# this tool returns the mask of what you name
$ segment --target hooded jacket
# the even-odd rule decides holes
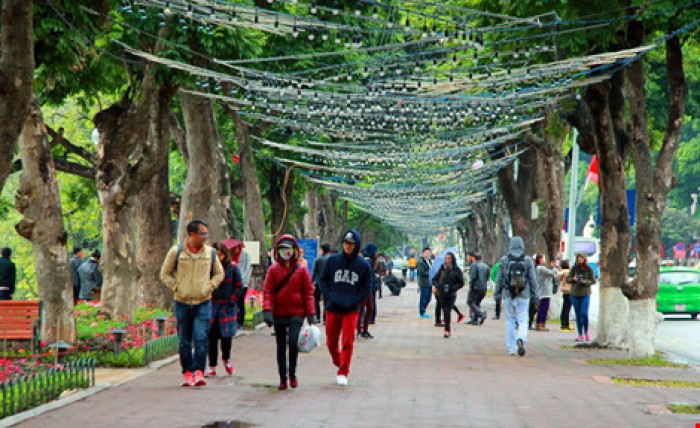
[[[530,299],[539,300],[538,283],[534,263],[531,257],[525,255],[524,248],[524,243],[521,237],[515,236],[510,241],[508,253],[501,257],[498,270],[494,297],[498,302],[501,298],[505,287],[509,258],[515,258],[524,257],[524,261],[526,269],[525,278],[525,287],[520,297],[530,296]]]
[[[373,276],[373,272],[370,266],[359,253],[361,245],[361,234],[354,229],[350,229],[344,235],[351,233],[355,239],[355,246],[352,254],[347,255],[343,251],[328,258],[319,279],[321,290],[324,296],[327,310],[331,312],[342,313],[357,312],[361,302],[367,298],[371,291]]]
[[[314,289],[308,269],[300,264],[298,259],[299,247],[295,238],[289,234],[283,234],[277,240],[274,247],[274,254],[275,263],[269,268],[265,279],[263,297],[263,311],[271,311],[274,319],[296,317],[304,317],[308,315],[315,315]],[[285,262],[280,258],[278,253],[279,245],[282,240],[289,240],[293,242],[294,254],[290,260],[289,267],[285,266]],[[296,265],[296,270],[285,284],[280,287],[281,284]]]
[[[589,296],[591,293],[591,286],[596,282],[593,270],[587,263],[587,256],[583,253],[577,253],[575,260],[578,260],[578,257],[583,257],[584,263],[580,266],[576,261],[569,271],[566,282],[572,284],[570,295],[580,297]],[[581,280],[575,282],[573,278],[581,278]]]
[[[473,263],[470,267],[469,272],[469,285],[471,290],[486,292],[488,288],[489,270],[488,266],[484,261],[478,260]]]

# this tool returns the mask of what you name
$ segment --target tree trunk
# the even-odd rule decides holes
[[[305,206],[307,210],[303,218],[303,229],[301,235],[313,239],[320,238],[320,235],[318,221],[319,214],[318,203],[318,193],[315,186],[311,185],[307,190],[305,196]]]
[[[628,303],[621,292],[621,287],[625,284],[628,274],[627,262],[630,244],[630,230],[626,196],[625,169],[626,148],[622,140],[615,135],[613,120],[616,112],[611,113],[611,83],[613,95],[619,82],[609,82],[592,85],[585,93],[585,98],[590,110],[594,125],[596,142],[596,152],[599,163],[600,176],[599,180],[601,221],[600,288],[600,306],[596,342],[602,345],[623,348],[627,335],[626,323],[622,322],[627,317]]]
[[[227,238],[227,210],[230,199],[230,184],[227,174],[224,182],[222,178],[228,171],[222,171],[223,153],[218,132],[215,121],[213,108],[210,100],[182,90],[180,94],[182,108],[185,120],[189,158],[187,177],[182,197],[178,236],[181,243],[186,237],[186,226],[192,219],[199,219],[205,221],[208,225],[210,242]]]
[[[293,197],[292,193],[294,176],[291,169],[284,169],[275,165],[271,165],[268,173],[269,187],[266,194],[271,210],[271,231],[273,243],[282,233],[291,233],[289,219],[293,201]]]
[[[546,147],[541,151],[543,170],[545,180],[545,200],[544,207],[546,211],[545,227],[543,234],[547,250],[547,260],[554,260],[559,256],[562,228],[564,221],[564,206],[566,197],[564,193],[565,175],[565,170],[562,152],[563,148],[564,138],[559,139],[553,138],[546,138]]]
[[[337,248],[340,244],[341,234],[344,232],[339,225],[340,218],[338,214],[337,203],[337,192],[329,189],[324,189],[318,192],[319,204],[319,210],[322,215],[322,223],[320,226],[320,234],[322,243],[328,243],[333,248]]]
[[[161,151],[159,145],[168,139],[149,137],[150,126],[158,115],[159,103],[156,99],[155,82],[146,68],[138,103],[134,105],[127,99],[96,114],[93,120],[99,133],[98,153],[96,161],[98,193],[103,210],[103,251],[101,264],[104,280],[102,289],[100,313],[112,319],[124,319],[129,321],[133,319],[137,297],[138,275],[136,265],[134,206],[137,202],[135,197],[157,172],[161,171],[166,159],[157,155]],[[174,88],[167,86],[161,89],[172,94]]]
[[[544,222],[540,220],[532,220],[532,202],[539,198],[536,185],[537,176],[541,173],[539,158],[537,150],[531,149],[521,155],[518,162],[518,170],[517,179],[514,175],[515,164],[511,164],[505,168],[500,169],[497,174],[499,186],[510,217],[513,236],[519,236],[523,238],[526,253],[531,254],[544,248],[544,241],[538,239],[544,228]]]
[[[0,194],[12,168],[12,161],[15,151],[18,137],[22,131],[26,117],[30,111],[33,93],[33,76],[35,65],[34,59],[33,22],[33,0],[5,0],[2,4],[0,28]]]
[[[77,341],[75,320],[73,314],[73,290],[66,247],[67,237],[63,222],[58,185],[47,134],[42,115],[35,98],[20,137],[20,150],[23,167],[20,177],[20,183],[16,198],[17,209],[25,216],[15,227],[18,233],[32,243],[35,258],[36,274],[39,296],[43,302],[42,339],[49,343],[63,340],[74,345]]]
[[[659,252],[662,214],[665,208],[668,194],[675,184],[675,177],[672,170],[672,166],[681,132],[687,92],[683,66],[683,56],[680,42],[677,36],[666,41],[666,54],[669,95],[669,105],[667,123],[663,144],[654,167],[649,139],[646,106],[644,69],[642,61],[638,60],[627,69],[630,111],[633,128],[632,138],[633,160],[636,172],[637,200],[636,206],[637,224],[637,267],[634,280],[624,290],[624,295],[630,299],[629,338],[629,351],[632,357],[641,357],[655,354],[654,339],[659,316],[655,310],[655,302],[658,289],[659,267]],[[630,25],[630,36],[640,43],[643,39],[644,29],[641,22],[636,21]]]

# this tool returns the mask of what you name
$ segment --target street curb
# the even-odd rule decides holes
[[[126,383],[157,370],[179,359],[178,354],[150,363],[147,367],[148,371],[133,378],[116,383],[106,382],[52,401],[0,420],[0,428],[10,427],[42,414],[76,402],[103,391]]]

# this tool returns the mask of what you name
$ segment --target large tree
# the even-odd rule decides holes
[[[29,112],[33,91],[33,75],[35,67],[34,54],[33,0],[6,0],[2,2],[0,29],[0,194],[11,169],[11,165],[16,146],[17,140],[25,123],[26,116]]]

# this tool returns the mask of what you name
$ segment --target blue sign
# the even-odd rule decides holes
[[[300,248],[304,249],[304,257],[308,263],[308,269],[311,274],[313,268],[313,264],[315,260],[318,256],[318,240],[312,239],[298,239],[297,241]]]
[[[627,208],[628,206],[629,224],[630,226],[634,226],[636,218],[636,189],[626,189]],[[597,215],[596,224],[599,225],[601,224],[601,218],[602,218],[600,210],[600,198],[597,205]]]
[[[676,245],[676,250],[681,251],[685,251],[686,248],[684,243],[682,242],[678,242]]]
[[[700,244],[694,244],[693,248],[695,253],[700,253]]]

